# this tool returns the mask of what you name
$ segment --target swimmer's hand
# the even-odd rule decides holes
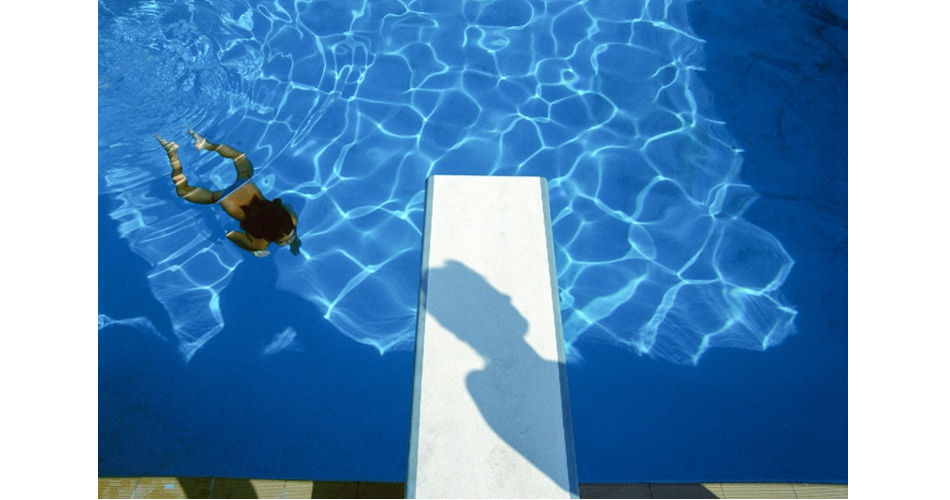
[[[301,239],[300,241],[299,237],[293,240],[290,245],[290,250],[293,255],[298,255],[299,253],[299,248],[301,244]]]
[[[254,241],[246,233],[231,230],[226,233],[227,238],[240,248],[253,254],[258,257],[263,257],[269,255],[269,251],[265,249],[256,249]]]
[[[215,150],[217,145],[213,145],[202,136],[193,130],[189,128],[188,134],[192,135],[194,139],[194,148],[201,150]]]
[[[157,134],[154,134],[154,136],[160,143],[165,150],[168,155],[171,155],[176,152],[179,147],[178,143],[168,141],[163,138]]]

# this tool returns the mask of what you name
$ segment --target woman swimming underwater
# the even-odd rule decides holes
[[[179,145],[155,135],[165,150],[172,168],[171,176],[179,196],[190,202],[201,204],[219,203],[226,212],[240,223],[243,232],[230,231],[226,234],[227,238],[241,248],[250,252],[259,257],[269,255],[268,247],[271,242],[281,246],[290,245],[291,252],[296,256],[301,242],[296,233],[297,217],[291,209],[282,204],[280,198],[276,198],[272,201],[266,199],[258,188],[251,180],[253,173],[253,166],[244,154],[224,144],[213,144],[192,130],[187,131],[193,136],[195,148],[214,151],[226,158],[232,159],[237,173],[237,179],[234,184],[222,190],[216,191],[189,185],[183,171],[177,152]]]

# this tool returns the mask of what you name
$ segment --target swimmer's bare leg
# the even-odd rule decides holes
[[[200,187],[191,186],[187,183],[187,179],[183,173],[181,164],[177,154],[179,146],[177,143],[168,141],[164,139],[156,134],[155,136],[165,150],[172,168],[171,177],[175,185],[177,194],[181,197],[188,201],[201,204],[210,204],[215,202],[219,194]]]
[[[189,130],[188,133],[193,136],[195,140],[194,144],[197,149],[215,151],[223,157],[228,158],[233,160],[237,174],[237,180],[250,179],[253,174],[253,166],[247,158],[245,154],[232,148],[225,144],[216,144],[212,143],[193,130]]]

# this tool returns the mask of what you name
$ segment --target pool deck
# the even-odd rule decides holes
[[[340,482],[214,478],[138,477],[99,478],[98,498],[108,499],[117,498],[404,498],[405,483],[361,482]],[[824,498],[848,498],[848,485],[787,483],[704,483],[682,484],[641,483],[619,484],[580,483],[580,498]]]

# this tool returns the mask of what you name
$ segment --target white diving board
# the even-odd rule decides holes
[[[546,180],[538,177],[434,176],[428,180],[416,349],[407,486],[408,498],[578,498],[578,491],[558,295]]]

